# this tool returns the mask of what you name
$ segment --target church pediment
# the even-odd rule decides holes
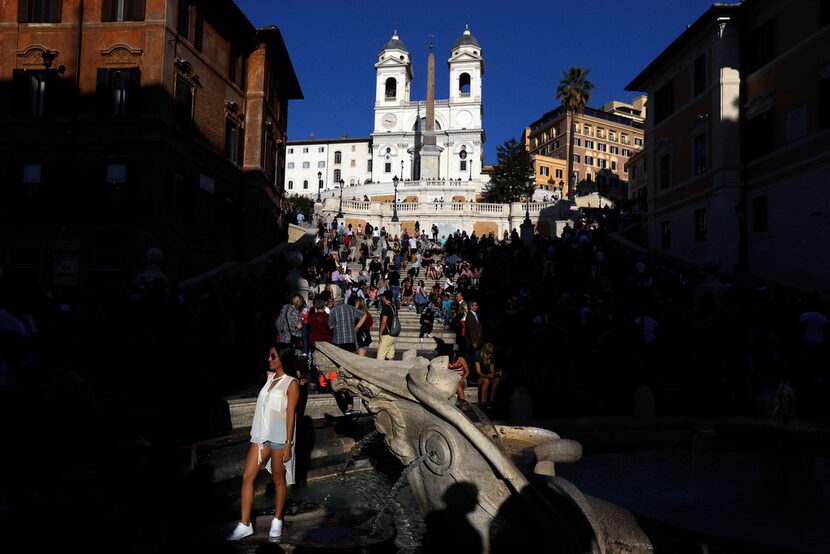
[[[468,61],[475,62],[482,62],[482,56],[474,55],[466,51],[462,51],[457,55],[452,56],[449,61],[451,63]]]

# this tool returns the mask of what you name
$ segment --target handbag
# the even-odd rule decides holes
[[[357,340],[360,347],[367,347],[372,343],[371,333],[364,327],[360,327],[357,333]]]

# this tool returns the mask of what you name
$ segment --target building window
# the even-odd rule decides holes
[[[294,153],[294,149],[292,148],[288,148],[287,154],[288,152],[288,154],[292,154]]]
[[[461,160],[459,163],[459,170],[462,171],[466,171],[467,169],[467,161],[465,160]]]
[[[61,0],[19,0],[18,5],[18,22],[25,23],[55,23],[61,21],[62,4]]]
[[[594,141],[592,140],[585,140],[585,148],[589,149],[593,149],[595,148]]]
[[[459,89],[460,97],[469,97],[471,88],[471,79],[470,75],[466,73],[462,73],[459,78]]]
[[[309,151],[308,147],[304,147],[302,151],[302,153],[308,153]]]
[[[339,169],[335,169],[333,174],[334,176],[333,182],[338,183],[341,179],[341,170]]]
[[[106,22],[143,21],[145,18],[145,0],[103,0],[102,5],[102,15],[101,20]]]
[[[293,162],[288,162],[287,165],[287,169],[294,169],[295,165],[295,163]]]
[[[610,148],[610,153],[614,155],[618,155],[619,153],[619,147],[615,146],[612,145]]]
[[[241,165],[242,161],[242,150],[243,146],[242,131],[241,127],[238,122],[229,118],[226,119],[225,134],[225,157],[236,165]]]
[[[243,90],[246,90],[247,66],[247,57],[237,44],[233,43],[229,43],[229,55],[228,78]]]
[[[288,183],[288,190],[292,190],[293,188],[293,180],[289,180]]]
[[[745,60],[747,75],[759,69],[771,61],[774,57],[775,46],[774,43],[775,23],[775,19],[770,19],[753,31],[747,36],[745,54]]]
[[[539,174],[546,177],[549,176],[549,167],[545,166],[540,166],[539,170]]]
[[[555,172],[555,178],[560,179],[562,179],[563,175],[563,173],[562,169],[556,169]]]
[[[746,122],[746,154],[748,160],[752,160],[770,152],[774,145],[773,134],[773,125],[772,110],[758,114]]]
[[[16,113],[21,116],[36,117],[46,117],[54,115],[54,105],[58,76],[58,72],[54,70],[13,70],[14,105]]]
[[[594,160],[593,156],[587,156],[586,154],[585,159],[585,165],[593,165],[594,161]]]
[[[600,139],[604,139],[604,130],[598,128],[596,132],[596,137]]]
[[[334,156],[334,163],[337,164],[341,164],[342,160],[342,156],[341,151],[335,151]]]
[[[354,152],[356,151],[356,145],[351,145],[351,151]]]
[[[318,161],[318,163],[317,167],[320,168],[324,168],[325,166],[325,161]]]
[[[752,203],[753,229],[753,233],[760,233],[769,231],[768,222],[768,215],[767,196],[765,195],[754,198]]]
[[[830,75],[819,80],[819,95],[818,99],[819,109],[819,125],[820,129],[830,128]],[[825,5],[830,6],[830,3],[822,3]],[[826,11],[830,11],[830,7],[828,7]]]
[[[580,163],[581,158],[580,155],[574,154],[573,153],[572,159],[574,163]]]
[[[136,68],[126,69],[108,69],[98,68],[97,73],[97,87],[96,94],[98,115],[123,117],[136,114],[140,92],[140,69]]]
[[[622,153],[621,155],[625,157],[630,157],[631,154],[629,149],[622,149]]]
[[[706,209],[702,208],[694,211],[695,225],[695,241],[699,243],[707,241],[707,226]]]
[[[670,250],[671,246],[671,226],[670,221],[663,221],[660,228],[661,230],[661,234],[660,238],[661,242],[661,248],[664,250]]]
[[[693,138],[693,175],[696,176],[705,173],[707,169],[707,147],[706,134],[704,133]]]
[[[643,144],[643,139],[639,137],[635,137],[634,140],[634,145],[636,146],[640,146],[640,148]]]
[[[612,171],[616,171],[617,169],[617,162],[615,161],[611,161],[611,169]]]
[[[193,110],[193,90],[190,84],[183,78],[179,76],[176,81],[174,96],[174,118],[177,126],[185,131],[189,131],[192,120]]]
[[[320,146],[322,147],[318,147],[318,153],[323,153],[324,151],[324,147]]]
[[[302,163],[302,168],[305,169],[309,169],[310,167],[310,162],[306,161]]]
[[[616,142],[617,138],[616,137],[616,133],[613,131],[609,131],[609,140],[612,141]]]
[[[274,178],[276,171],[276,150],[275,146],[273,125],[270,121],[266,121],[264,137],[262,144],[263,152],[262,151],[263,169],[268,178]],[[238,165],[244,165],[244,128],[240,139],[239,158]]]
[[[624,134],[621,134],[620,141],[623,144],[628,144],[628,135]]]
[[[597,159],[596,162],[597,167],[604,169],[607,167],[607,160],[603,159]]]
[[[373,168],[373,161],[374,160],[370,159],[368,160],[367,161],[367,172],[371,172]]]
[[[583,125],[583,134],[587,136],[591,136],[591,126],[587,125]]]
[[[659,159],[659,187],[662,189],[668,189],[671,185],[671,171],[670,154],[664,154]]]
[[[352,159],[354,160],[350,160],[350,167],[356,167],[356,160]]]
[[[597,145],[597,149],[601,152],[607,152],[607,144],[603,143],[598,143]]]
[[[304,180],[303,183],[303,189],[306,190],[308,189],[308,180]]]
[[[201,51],[202,45],[203,23],[203,16],[202,11],[198,3],[194,0],[179,0],[178,33],[194,46],[197,50]]]
[[[694,63],[693,86],[693,95],[697,96],[701,94],[705,91],[707,84],[706,55],[702,54],[696,58]]]
[[[391,77],[385,81],[385,100],[395,100],[397,92],[397,82],[395,78]]]
[[[389,162],[385,162],[384,165],[384,172],[387,173],[391,173],[391,163]]]
[[[669,81],[655,93],[654,112],[654,116],[655,124],[658,124],[674,112],[674,81]]]

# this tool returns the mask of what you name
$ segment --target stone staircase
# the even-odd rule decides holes
[[[419,340],[420,322],[420,314],[403,306],[399,311],[399,315],[401,323],[401,332],[397,341],[395,359],[401,360],[403,352],[413,349],[417,351],[417,355],[430,359],[436,356],[448,353],[452,348],[455,342],[455,332],[445,329],[441,319],[436,316],[431,337],[424,337],[423,341]],[[378,345],[377,332],[380,319],[379,313],[374,308],[371,312],[373,319],[372,337],[373,341],[367,352],[368,357],[376,357]],[[431,289],[436,280],[426,278],[423,267],[415,281],[422,279],[427,290]],[[363,268],[359,263],[348,263],[352,276],[356,277]],[[406,271],[402,269],[401,273],[405,276]]]

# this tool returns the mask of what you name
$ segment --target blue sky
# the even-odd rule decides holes
[[[451,47],[467,23],[480,43],[485,60],[483,91],[486,163],[495,163],[496,146],[512,137],[519,138],[524,127],[558,104],[554,95],[562,70],[574,65],[591,68],[590,80],[596,85],[589,105],[596,107],[613,99],[629,101],[637,94],[624,91],[624,87],[652,60],[711,5],[712,0],[635,0],[630,2],[591,0],[564,2],[559,0],[414,2],[405,3],[368,0],[236,0],[255,26],[276,25],[281,29],[306,99],[290,104],[288,132],[291,140],[307,138],[312,131],[320,139],[341,136],[368,137],[371,132],[374,97],[374,64],[378,53],[395,28],[411,52],[415,77],[411,88],[413,101],[426,97],[426,69],[429,35],[435,35],[436,59],[436,99],[448,97],[447,59]]]

